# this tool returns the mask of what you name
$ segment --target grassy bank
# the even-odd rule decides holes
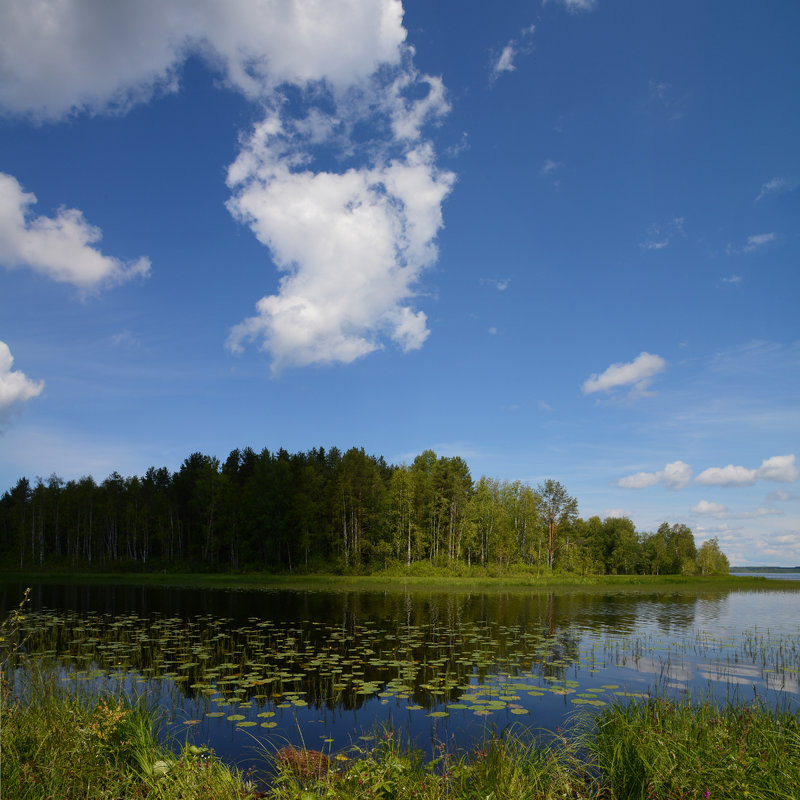
[[[580,798],[599,800],[677,800],[683,798],[712,798],[716,800],[778,800],[797,796],[800,779],[800,728],[797,715],[770,711],[761,706],[730,707],[723,709],[653,700],[640,705],[617,705],[596,716],[582,715],[569,732],[560,734],[549,746],[538,744],[524,730],[486,740],[468,753],[451,754],[442,749],[440,757],[430,763],[398,746],[390,731],[377,748],[356,755],[352,763],[337,771],[333,761],[294,752],[278,753],[279,780],[269,796],[282,799],[324,797],[346,800],[376,800],[380,798],[414,798],[418,800],[467,800],[511,798],[539,799]]]
[[[255,797],[255,789],[239,774],[215,759],[203,748],[187,746],[173,750],[161,744],[156,716],[142,705],[133,705],[122,696],[77,696],[68,692],[54,672],[43,670],[34,665],[21,670],[13,695],[4,680],[0,724],[0,797],[19,800],[119,798],[158,798],[162,800],[193,798],[225,799]]]
[[[212,588],[338,590],[403,590],[484,591],[501,590],[550,591],[579,588],[583,590],[642,590],[655,591],[745,588],[760,588],[800,590],[800,581],[779,581],[758,577],[717,576],[647,575],[596,575],[580,576],[567,574],[542,576],[509,573],[498,575],[476,573],[464,576],[451,576],[444,570],[431,570],[429,574],[378,574],[357,576],[352,575],[243,573],[205,574],[201,573],[169,572],[82,572],[78,573],[54,571],[0,572],[0,582],[35,583],[78,583],[84,585],[99,585],[112,584]]]
[[[286,748],[264,755],[264,773],[274,777],[259,789],[202,748],[182,746],[170,751],[159,739],[157,720],[151,711],[115,696],[81,697],[70,693],[54,673],[30,664],[21,671],[16,693],[3,692],[0,747],[0,796],[22,800],[126,798],[193,799],[238,798],[374,800],[392,798],[422,800],[475,800],[487,798],[595,798],[599,800],[654,800],[684,798],[775,800],[795,796],[800,782],[800,725],[797,715],[751,704],[724,708],[654,699],[638,705],[616,705],[599,714],[577,716],[567,730],[538,745],[527,728],[485,739],[467,752],[450,752],[443,744],[432,761],[404,747],[392,730],[383,732],[377,747],[330,754]]]

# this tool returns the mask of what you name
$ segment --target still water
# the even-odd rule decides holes
[[[34,586],[28,624],[27,656],[54,660],[69,686],[124,692],[161,706],[170,734],[197,744],[209,744],[221,757],[246,767],[289,742],[333,752],[368,743],[388,724],[421,749],[468,746],[476,737],[511,726],[554,731],[578,714],[655,693],[725,702],[760,702],[797,708],[800,702],[800,591],[771,584],[753,589],[650,592],[640,590],[439,592],[424,590],[359,591],[178,589],[161,587],[46,585]],[[0,586],[0,605],[8,610],[18,602],[22,586]]]

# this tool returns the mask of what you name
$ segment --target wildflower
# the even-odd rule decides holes
[[[706,788],[703,794],[703,797],[707,800],[710,796],[710,791]]]

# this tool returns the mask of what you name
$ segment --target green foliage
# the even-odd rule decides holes
[[[441,743],[433,760],[425,762],[419,752],[402,747],[393,731],[384,732],[378,745],[371,749],[356,748],[337,756],[299,751],[290,759],[278,759],[278,778],[268,796],[277,800],[322,797],[345,800],[375,800],[410,798],[417,800],[498,800],[502,798],[624,800],[671,800],[675,798],[712,798],[716,800],[774,800],[795,796],[800,780],[800,720],[789,712],[773,712],[757,704],[723,708],[655,699],[639,704],[610,706],[598,715],[582,714],[568,732],[540,739],[525,729],[487,736],[466,753],[452,753]],[[313,772],[302,766],[310,762],[323,767]]]
[[[511,571],[537,575],[651,574],[717,574],[725,571],[726,560],[714,539],[702,548],[699,562],[692,532],[685,525],[662,525],[656,534],[637,535],[629,518],[579,520],[577,502],[558,481],[548,480],[537,486],[482,477],[475,483],[464,460],[425,450],[410,465],[392,466],[362,450],[313,449],[305,453],[246,449],[232,451],[225,461],[197,452],[190,455],[175,473],[152,467],[141,477],[124,478],[115,471],[99,485],[90,477],[66,482],[54,475],[32,485],[24,478],[0,498],[0,563],[7,568],[154,571],[167,567],[197,572],[226,570],[266,570],[275,574],[324,572],[358,575],[383,570],[397,575],[400,567],[467,575],[477,568],[501,577]]]
[[[701,575],[714,575],[729,574],[730,567],[727,556],[720,550],[718,539],[715,537],[706,541],[699,549],[697,555],[697,567]]]
[[[585,742],[601,775],[610,797],[631,799],[708,797],[723,800],[757,799],[792,797],[800,783],[800,719],[788,711],[773,713],[760,704],[731,706],[720,709],[708,703],[694,707],[690,702],[675,703],[661,698],[642,703],[616,707],[596,718],[588,718]]]
[[[141,705],[133,705],[125,698],[113,696],[76,696],[67,691],[57,673],[28,664],[17,676],[18,697],[5,690],[2,700],[2,732],[0,760],[0,790],[2,797],[30,800],[59,797],[75,800],[99,800],[103,798],[132,798],[170,800],[193,798],[222,799],[255,797],[255,788],[244,784],[240,776],[218,761],[203,748],[187,746],[175,753],[161,746],[153,714]]]

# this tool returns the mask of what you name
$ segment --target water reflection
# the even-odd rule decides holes
[[[797,703],[800,692],[800,638],[797,631],[800,592],[762,590],[639,592],[520,591],[464,592],[411,591],[203,590],[162,587],[43,585],[33,588],[28,653],[54,660],[75,685],[147,694],[167,710],[175,726],[191,721],[188,733],[199,742],[206,741],[235,761],[241,759],[244,731],[262,742],[286,740],[339,748],[383,722],[402,727],[418,743],[445,736],[463,744],[491,724],[499,728],[518,722],[554,729],[580,706],[601,707],[611,700],[655,692],[700,694],[723,699],[748,688],[772,701]],[[15,606],[24,587],[5,584],[1,597],[6,609]]]

